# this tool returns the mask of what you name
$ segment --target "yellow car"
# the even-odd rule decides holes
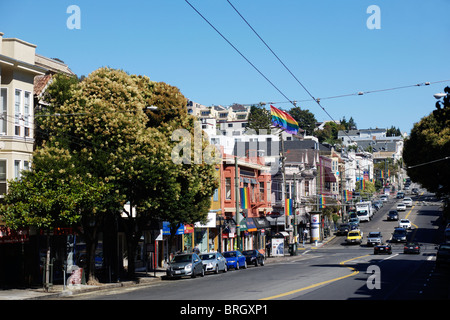
[[[347,244],[361,244],[362,242],[363,236],[363,232],[359,230],[353,230],[348,232],[346,240]]]

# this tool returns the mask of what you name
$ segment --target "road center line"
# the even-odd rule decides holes
[[[359,273],[359,271],[352,267],[347,266],[346,268],[347,268],[353,271],[352,273],[344,276],[332,279],[318,283],[302,288],[290,291],[277,295],[261,299],[259,300],[270,300],[279,298],[283,297],[303,291],[317,287],[326,284],[330,283],[350,277]],[[338,264],[343,265],[347,262],[361,258],[365,257],[370,255],[364,255],[362,256],[357,257],[347,260],[343,261]]]

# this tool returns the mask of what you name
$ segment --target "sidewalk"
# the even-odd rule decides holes
[[[24,288],[0,289],[0,300],[30,300],[49,299],[73,295],[74,294],[123,287],[146,285],[162,280],[166,273],[164,269],[159,269],[155,273],[154,271],[144,272],[136,272],[137,277],[136,280],[125,281],[114,283],[102,283],[98,285],[80,285],[68,286],[64,289],[64,285],[53,285],[47,293],[42,287]],[[317,246],[314,244],[308,243],[303,247],[301,243],[297,249],[297,256],[291,256],[288,252],[285,256],[271,257],[266,258],[266,264],[269,264],[288,261],[293,259],[297,259],[306,251],[320,248],[336,237],[332,236],[323,241],[318,243]]]

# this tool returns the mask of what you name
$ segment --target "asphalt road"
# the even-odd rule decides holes
[[[367,247],[365,242],[361,245],[344,245],[344,237],[337,237],[323,247],[302,252],[298,256],[279,262],[257,267],[250,266],[246,269],[232,270],[224,274],[213,274],[191,279],[164,280],[148,286],[142,287],[119,288],[108,292],[96,292],[71,296],[65,299],[114,300],[223,300],[345,300],[361,299],[366,300],[410,300],[449,299],[450,269],[435,269],[435,244],[440,242],[438,205],[422,205],[423,195],[420,199],[416,196],[413,207],[399,213],[401,218],[409,218],[413,224],[413,229],[407,233],[409,238],[422,243],[421,253],[417,255],[403,254],[403,244],[392,244],[393,251],[392,255],[373,255],[373,247]],[[380,231],[385,241],[389,240],[397,222],[386,220],[388,209],[395,208],[396,200],[392,198],[383,208],[376,212],[372,221],[361,224],[360,228],[364,233],[364,239],[370,231]]]

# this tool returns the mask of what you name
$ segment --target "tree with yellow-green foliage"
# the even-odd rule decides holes
[[[51,115],[41,116],[37,129],[42,133],[42,140],[35,153],[40,161],[33,161],[33,170],[17,182],[17,189],[23,188],[20,198],[6,194],[7,207],[2,209],[3,213],[14,206],[20,207],[33,206],[37,200],[27,195],[25,190],[35,183],[36,176],[42,176],[67,183],[83,182],[81,190],[88,190],[94,186],[102,186],[87,199],[68,206],[65,212],[67,224],[77,225],[85,237],[88,254],[88,278],[95,282],[95,249],[98,239],[98,232],[107,218],[128,216],[123,220],[127,237],[128,251],[130,256],[128,269],[130,277],[134,275],[134,253],[144,227],[150,219],[158,219],[170,222],[174,225],[180,223],[192,223],[206,219],[211,197],[218,184],[215,166],[206,164],[178,164],[172,160],[172,151],[178,142],[172,140],[172,132],[181,128],[190,132],[194,132],[194,119],[186,114],[186,100],[177,88],[163,83],[151,82],[148,77],[129,75],[120,69],[100,68],[80,82],[61,86],[61,81],[67,81],[63,76],[58,77],[48,89]],[[33,220],[22,220],[23,210],[8,215],[8,224],[25,226]],[[59,184],[49,184],[48,188],[61,195],[67,190]],[[58,217],[58,208],[48,207],[54,217]],[[45,218],[49,212],[44,210],[34,213]],[[68,91],[62,97],[57,89],[63,87]],[[147,106],[157,106],[157,111],[148,110]],[[130,204],[130,212],[123,209],[126,203]],[[47,228],[56,225],[48,220]],[[207,141],[202,140],[202,147],[207,147]],[[77,196],[75,188],[69,195]],[[62,155],[71,160],[62,161]]]

